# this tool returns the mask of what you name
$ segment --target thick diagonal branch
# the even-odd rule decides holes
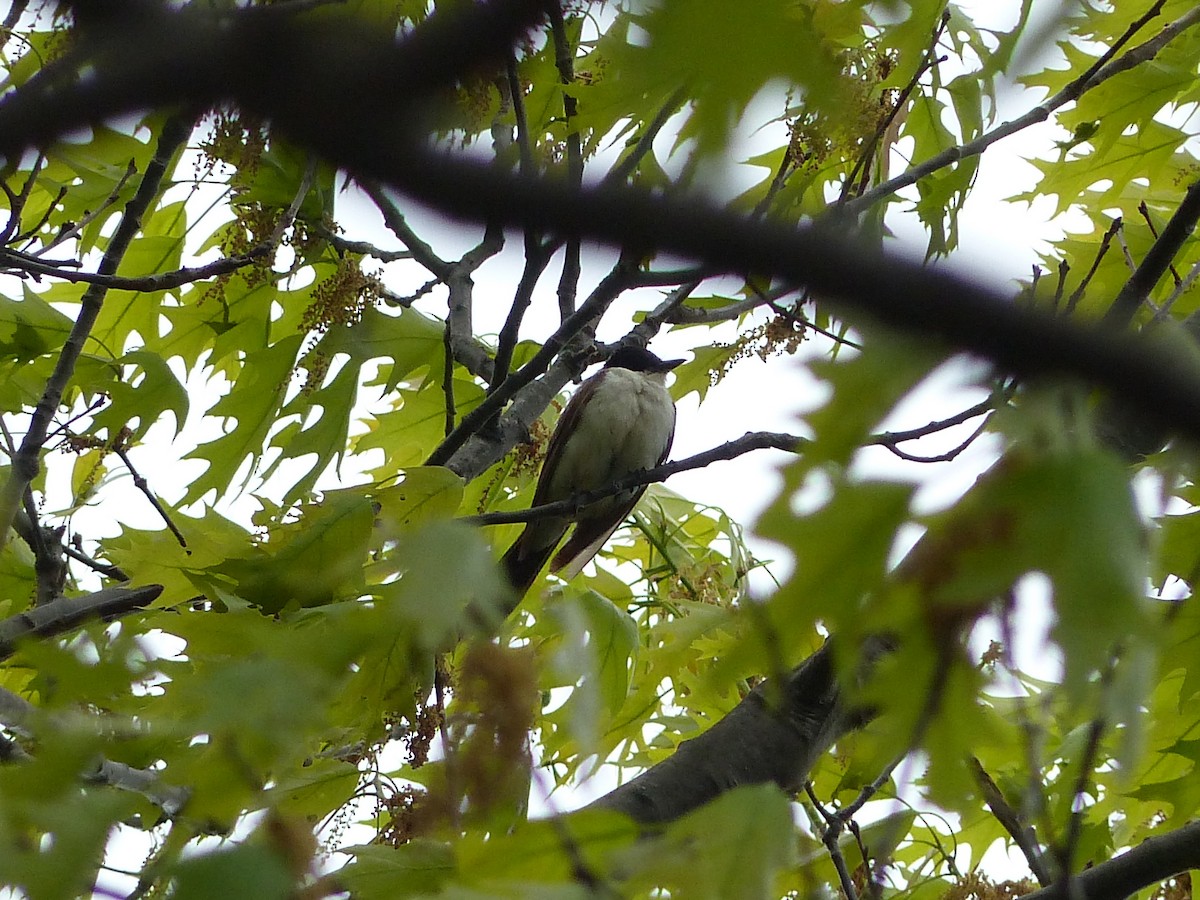
[[[12,656],[21,640],[49,638],[75,629],[89,622],[100,620],[107,621],[146,606],[163,592],[163,585],[146,585],[138,588],[112,587],[80,597],[63,597],[0,621],[0,661]]]
[[[782,679],[763,682],[725,717],[699,736],[681,744],[672,756],[595,801],[592,806],[619,811],[646,825],[670,822],[729,790],[742,785],[772,782],[787,791],[799,791],[814,764],[840,736],[865,723],[868,713],[848,710],[842,701],[833,658],[833,645],[830,641]]]

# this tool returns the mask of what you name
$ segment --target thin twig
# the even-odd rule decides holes
[[[553,254],[553,250],[543,246],[539,230],[527,225],[523,230],[524,236],[525,265],[506,318],[498,336],[493,379],[489,386],[489,392],[495,392],[508,378],[514,351],[518,342],[521,324],[530,305],[536,284]],[[516,123],[517,144],[520,150],[520,173],[522,177],[531,178],[535,169],[531,140],[524,103],[524,92],[517,72],[515,60],[510,53],[506,63],[508,90]]]
[[[1098,269],[1109,248],[1114,237],[1122,228],[1122,219],[1119,215],[1113,221],[1105,232],[1091,266],[1078,286],[1068,299],[1065,309],[1066,314],[1071,314],[1083,296],[1088,285]]]
[[[857,894],[852,877],[840,848],[838,837],[840,826],[837,816],[828,812],[816,795],[814,786],[810,780],[805,782],[804,788],[808,798],[825,822],[825,827],[822,831],[822,841],[826,846],[839,878],[842,890],[848,900],[857,900]],[[864,863],[866,858],[864,853]]]
[[[909,453],[892,444],[883,444],[883,446],[900,459],[910,462],[926,464],[932,464],[952,461],[955,459],[976,441],[986,428],[986,419],[974,429],[970,435],[950,450],[935,455],[929,456]]]
[[[358,183],[380,211],[383,216],[385,224],[408,249],[413,259],[419,263],[440,279],[444,279],[450,275],[450,263],[442,259],[433,251],[432,247],[415,233],[397,206],[378,183],[370,180],[359,179]]]
[[[866,440],[864,444],[891,447],[897,444],[922,438],[968,421],[981,415],[985,415],[996,407],[996,401],[990,397],[954,415],[927,424],[918,428],[902,431],[884,432],[873,435]]]
[[[663,105],[647,126],[632,149],[604,177],[603,184],[615,184],[624,182],[635,172],[645,155],[652,150],[654,141],[664,126],[676,113],[687,96],[686,90],[681,88],[674,92]]]
[[[50,242],[43,245],[39,248],[37,255],[41,256],[60,244],[77,236],[89,225],[102,216],[119,201],[121,193],[128,182],[137,172],[136,166],[132,160],[107,198],[98,205],[96,209],[86,213],[79,222],[61,230]],[[53,203],[50,209],[55,209]]]
[[[1139,203],[1138,208],[1139,212],[1142,216],[1153,238],[1157,241],[1160,237],[1159,232],[1152,219],[1147,202],[1143,200]],[[1176,289],[1181,283],[1181,278],[1173,263],[1169,267]]]
[[[1102,739],[1107,727],[1107,717],[1102,713],[1098,713],[1088,726],[1087,740],[1079,762],[1079,771],[1072,792],[1072,809],[1065,840],[1055,849],[1059,864],[1059,883],[1064,897],[1071,897],[1074,857],[1082,831],[1084,813],[1086,808],[1082,801],[1090,782]],[[1113,662],[1101,673],[1100,690],[1106,693],[1111,687],[1119,652],[1114,655]]]
[[[12,240],[21,241],[18,230],[21,216],[41,168],[45,161],[44,155],[39,153],[35,158],[20,194],[16,194],[8,187],[7,183],[0,182],[0,186],[10,201],[9,219],[4,228],[0,233],[0,244],[5,244]],[[50,212],[55,208],[57,204],[50,204]]]
[[[574,495],[567,499],[520,510],[487,513],[463,518],[466,523],[479,526],[486,526],[526,522],[548,517],[576,514],[587,505],[636,487],[662,481],[680,472],[704,467],[716,461],[731,460],[751,451],[762,449],[776,449],[794,451],[805,444],[808,440],[794,435],[770,432],[751,432],[738,439],[684,459],[632,473],[603,488]]]
[[[75,260],[55,265],[13,251],[0,249],[0,266],[28,273],[34,276],[46,276],[74,283],[83,283],[107,289],[147,292],[163,291],[233,272],[259,261],[268,251],[267,245],[263,244],[244,254],[220,259],[198,267],[184,267],[169,272],[135,276],[125,276],[77,271],[73,267],[80,265]]]
[[[301,207],[311,188],[315,177],[318,161],[316,155],[310,154],[308,159],[298,187],[289,206],[283,213],[265,244],[265,251],[272,251],[280,245],[286,232],[294,223]]]
[[[135,487],[146,497],[158,513],[181,547],[186,549],[187,545],[185,537],[173,521],[169,513],[150,488],[147,481],[132,463],[125,448],[118,443],[112,447],[132,475]]]
[[[1161,321],[1167,317],[1175,302],[1190,289],[1200,275],[1200,260],[1190,268],[1188,273],[1168,298],[1163,303],[1155,316],[1155,322]]]
[[[860,154],[853,169],[843,183],[837,203],[841,205],[847,201],[856,183],[864,183],[869,176],[869,161],[882,137],[891,126],[913,92],[924,74],[944,59],[936,56],[936,48],[951,18],[950,9],[943,11],[920,63],[905,87],[900,91],[889,113],[875,131]],[[858,177],[861,170],[862,180]]]
[[[100,562],[66,543],[62,548],[64,553],[69,557],[92,569],[100,574],[119,582],[126,582],[130,580],[130,576],[118,566]]]
[[[971,755],[967,761],[984,801],[995,817],[1005,829],[1025,857],[1032,873],[1042,887],[1049,885],[1053,879],[1048,869],[1034,830],[1008,802],[1001,791],[977,757]]]
[[[318,225],[314,229],[324,240],[340,252],[372,257],[383,262],[392,262],[413,259],[413,253],[408,250],[389,250],[377,247],[373,244],[363,241],[347,239],[326,228]]]
[[[837,344],[841,344],[861,351],[864,346],[841,335],[836,334],[797,314],[783,307],[774,301],[768,299],[767,303],[774,312],[804,329],[809,329],[827,338]]]
[[[8,13],[0,26],[0,51],[2,51],[7,44],[8,39],[14,32],[16,27],[28,4],[28,0],[13,0],[12,4]]]

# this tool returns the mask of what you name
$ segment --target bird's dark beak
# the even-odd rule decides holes
[[[654,369],[654,371],[665,373],[671,371],[678,366],[686,361],[685,359],[672,359],[668,360],[660,360],[659,364]]]

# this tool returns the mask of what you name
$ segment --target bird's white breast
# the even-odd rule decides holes
[[[628,473],[656,466],[666,450],[674,429],[675,407],[665,387],[665,376],[660,373],[642,373],[614,367],[604,372],[581,414],[573,434],[564,447],[562,457],[554,473],[551,496],[564,497],[576,491],[585,491],[599,488]]]

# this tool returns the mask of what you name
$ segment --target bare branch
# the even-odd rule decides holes
[[[189,796],[189,791],[183,788],[164,784],[157,773],[151,770],[134,768],[125,764],[101,758],[93,770],[82,775],[84,781],[108,785],[141,794],[171,818],[181,812]],[[4,688],[0,688],[0,724],[13,733],[26,737],[32,736],[28,727],[37,710],[34,706],[22,697]],[[15,742],[0,755],[3,762],[24,762],[33,758]]]
[[[368,242],[348,239],[328,229],[317,227],[316,231],[323,239],[340,252],[346,252],[374,258],[384,262],[390,262],[413,259],[413,253],[408,250],[389,250],[378,247]]]
[[[172,519],[168,512],[150,488],[148,483],[129,459],[128,451],[118,443],[112,448],[118,455],[132,476],[136,488],[144,495],[159,514],[181,547],[186,548],[187,544],[185,537]]]
[[[144,797],[161,810],[170,819],[182,812],[190,796],[188,789],[164,783],[154,770],[134,768],[126,764],[102,758],[94,770],[84,776],[84,780],[94,783],[107,785],[138,794]]]
[[[557,291],[560,317],[560,321],[565,320],[575,309],[577,290],[581,269],[581,240],[577,235],[567,238],[564,260]],[[561,83],[568,87],[575,82],[574,63],[574,49],[569,40],[562,8],[559,3],[551,3],[548,10],[556,56],[556,63]],[[568,130],[567,137],[567,179],[570,186],[577,187],[582,183],[584,167],[581,136],[574,122],[577,112],[577,99],[567,90],[563,90],[563,111]]]
[[[933,464],[951,461],[955,459],[976,441],[983,432],[986,426],[986,419],[974,429],[971,434],[951,449],[942,453],[934,455],[924,455],[914,454],[904,450],[893,444],[881,444],[892,453],[901,459],[911,462],[926,464]]]
[[[1196,181],[1189,187],[1183,200],[1170,220],[1104,316],[1104,321],[1119,326],[1127,325],[1170,266],[1183,244],[1192,234],[1200,217],[1200,181]]]
[[[0,187],[9,199],[10,206],[9,219],[4,228],[0,233],[0,243],[7,243],[12,239],[20,242],[24,233],[19,232],[20,218],[45,160],[44,155],[39,153],[31,166],[30,171],[19,195],[14,193],[5,182],[0,181]],[[43,215],[43,221],[50,215],[56,204],[50,204],[48,210]],[[59,195],[56,201],[62,199],[64,188],[60,188]]]
[[[1068,299],[1065,310],[1069,315],[1075,308],[1084,295],[1088,285],[1098,269],[1110,246],[1113,238],[1120,230],[1122,225],[1122,219],[1119,215],[1113,221],[1105,233],[1099,246],[1090,268],[1076,289]]]
[[[1021,851],[1038,883],[1044,887],[1052,883],[1053,879],[1042,853],[1034,830],[1008,802],[1000,789],[976,757],[972,756],[967,761],[985,802],[993,814],[1005,829]]]
[[[220,259],[198,267],[185,267],[168,272],[138,276],[122,276],[78,271],[65,265],[76,266],[76,262],[55,265],[10,250],[0,249],[0,266],[37,276],[46,276],[74,283],[83,283],[108,289],[148,292],[163,291],[233,272],[260,261],[269,251],[265,244],[244,254]]]
[[[666,463],[657,467],[632,473],[603,488],[575,495],[567,499],[520,510],[488,513],[462,518],[465,523],[482,526],[526,522],[546,517],[576,514],[588,505],[633,488],[662,481],[680,472],[704,467],[716,461],[731,460],[751,451],[762,449],[779,449],[793,452],[806,443],[806,439],[794,435],[770,432],[750,432],[740,438],[682,460]]]
[[[115,565],[100,562],[72,546],[64,544],[63,551],[68,557],[79,562],[106,577],[119,582],[130,581],[130,576],[119,567]],[[78,535],[74,535],[77,540]]]
[[[385,224],[408,249],[411,257],[440,279],[445,280],[450,274],[451,264],[437,255],[431,246],[415,233],[393,200],[389,197],[378,183],[370,180],[359,180],[360,186],[375,204],[383,216]]]
[[[827,826],[822,833],[822,840],[834,864],[843,892],[849,900],[857,900],[858,895],[850,872],[842,853],[835,828],[838,823],[835,815],[829,812],[817,796],[811,781],[806,781],[804,788],[810,801]],[[866,859],[866,853],[861,855]]]
[[[190,9],[146,15],[115,30],[103,29],[104,43],[89,42],[49,66],[45,74],[0,99],[0,151],[9,154],[73,124],[127,108],[184,97],[231,96],[252,111],[267,111],[284,132],[361,176],[382,178],[451,214],[648,247],[704,261],[727,271],[756,271],[791,280],[884,323],[980,353],[1018,375],[1069,373],[1105,386],[1147,415],[1184,433],[1200,437],[1200,376],[1186,360],[1164,360],[1144,341],[1085,328],[1013,306],[1006,298],[957,276],[861,247],[841,233],[755,221],[707,205],[645,195],[616,185],[575,190],[539,180],[532,181],[404,141],[414,130],[403,118],[415,95],[493,53],[537,12],[536,4],[515,3],[469,5],[394,44],[357,25],[323,23],[319,33],[280,14],[265,19],[238,13],[215,17]],[[297,58],[310,59],[313,85],[331,85],[325,94],[317,86],[300,98],[286,82]],[[362,116],[347,96],[371,97],[375,110],[386,97],[386,115]],[[70,73],[86,61],[96,65],[97,77],[81,81]],[[269,47],[247,23],[273,21]],[[43,102],[45,89],[62,90],[51,109]],[[325,60],[337,60],[336,73],[322,69]],[[498,32],[476,27],[481,22],[497,26]],[[224,25],[216,39],[214,21]]]
[[[480,404],[460,421],[457,427],[443,442],[426,461],[424,465],[449,465],[453,469],[452,459],[455,452],[480,428],[502,410],[503,406],[522,388],[547,370],[550,363],[576,335],[596,320],[626,288],[632,267],[625,254],[597,286],[580,307],[544,343],[542,347],[526,365],[510,376]],[[497,379],[500,374],[497,364]]]
[[[675,310],[668,321],[672,324],[713,324],[736,319],[757,308],[770,302],[761,296],[752,296],[743,300],[732,302],[728,305],[711,309],[701,309],[682,305]]]
[[[135,163],[131,160],[125,171],[107,198],[94,209],[87,213],[77,222],[65,228],[49,242],[39,248],[38,254],[42,255],[60,244],[72,239],[81,233],[87,226],[101,217],[119,201],[121,193],[128,182],[137,172]],[[38,229],[34,228],[27,232],[31,237]],[[55,209],[55,204],[51,204],[48,215]]]
[[[625,182],[637,169],[642,159],[652,150],[654,141],[663,127],[680,108],[687,96],[687,92],[682,88],[671,95],[645,129],[633,149],[603,178],[606,184],[619,184]]]
[[[525,265],[506,318],[498,336],[494,375],[489,387],[489,393],[497,390],[508,377],[522,322],[530,304],[537,283],[553,255],[557,243],[543,245],[539,230],[527,225],[524,229]],[[520,174],[525,178],[534,177],[535,167],[524,102],[524,92],[518,76],[514,57],[510,54],[506,61],[508,93],[515,119],[517,140],[520,151]]]
[[[9,38],[13,33],[17,24],[24,13],[28,5],[28,0],[14,0],[8,13],[2,23],[0,23],[0,51],[5,47]]]
[[[63,597],[46,604],[0,621],[0,661],[14,654],[18,641],[28,639],[44,639],[59,635],[96,619],[109,620],[144,607],[162,594],[163,585],[147,585],[136,588],[113,587],[79,597]]]
[[[766,681],[756,687],[736,708],[702,734],[681,744],[673,755],[595,801],[591,806],[619,811],[646,825],[669,822],[738,785],[773,782],[791,793],[801,789],[813,764],[837,738],[864,723],[869,714],[843,708],[832,657],[832,640],[783,678]]]
[[[1068,900],[1072,897],[1083,896],[1090,900],[1122,900],[1141,889],[1188,870],[1200,868],[1200,821],[1187,824],[1168,834],[1148,838],[1136,846],[1117,856],[1086,869],[1073,877],[1071,888],[1079,893],[1070,894],[1061,882],[1026,895],[1022,900]]]

